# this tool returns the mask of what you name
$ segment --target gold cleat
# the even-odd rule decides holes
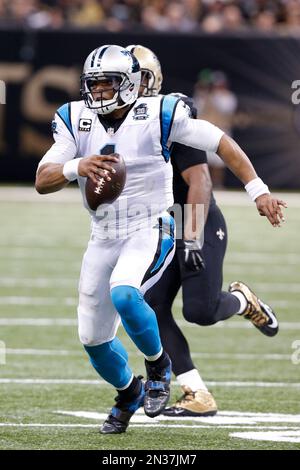
[[[182,389],[184,393],[182,397],[172,406],[164,410],[162,414],[166,416],[172,417],[201,416],[214,416],[217,412],[217,406],[215,401],[211,393],[203,390],[198,390],[194,393],[188,386],[183,386]]]
[[[241,292],[244,296],[247,302],[247,306],[245,311],[240,315],[245,318],[250,320],[256,328],[257,328],[264,334],[268,336],[275,336],[277,333],[279,328],[278,323],[276,316],[274,312],[270,306],[264,303],[253,293],[247,285],[239,281],[235,281],[230,284],[228,291],[232,293],[235,291]]]

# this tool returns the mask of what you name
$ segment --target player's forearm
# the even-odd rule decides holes
[[[217,153],[224,162],[228,168],[232,171],[234,175],[242,181],[244,185],[257,178],[257,175],[254,168],[252,164],[247,156],[235,141],[227,135],[224,134],[221,139],[218,148]]]
[[[199,188],[194,187],[196,186],[190,186],[188,195],[187,202],[189,209],[187,220],[186,219],[184,230],[184,239],[190,240],[195,238],[199,238],[204,229],[205,223],[207,219],[208,211],[210,200],[210,195],[206,192],[203,191]]]
[[[63,173],[63,169],[64,165],[55,163],[48,163],[41,166],[38,171],[36,176],[35,187],[38,193],[45,194],[55,192],[60,190],[64,188],[69,182],[65,177]]]
[[[197,233],[197,239],[203,231],[207,219],[212,191],[212,184],[207,165],[199,165],[196,167],[192,167],[185,171],[182,175],[189,186],[186,204],[187,202],[189,208],[187,221],[185,221],[184,234],[184,238],[189,240],[195,238]]]

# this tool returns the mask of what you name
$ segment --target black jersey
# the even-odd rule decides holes
[[[186,203],[189,186],[186,183],[181,175],[183,171],[195,165],[207,163],[207,159],[206,152],[177,143],[173,143],[171,150],[171,161],[173,168],[173,183],[174,203],[180,204],[182,206]],[[192,118],[197,118],[197,111],[193,105],[193,100],[188,97],[180,97],[190,108]],[[213,194],[211,194],[210,207],[216,204]]]

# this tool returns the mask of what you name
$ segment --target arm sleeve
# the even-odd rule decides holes
[[[61,107],[56,113],[52,122],[52,127],[53,137],[55,142],[43,157],[39,163],[38,168],[42,165],[46,163],[59,163],[63,164],[72,159],[76,157],[77,153],[77,148],[73,133],[68,121],[65,115],[60,112],[63,107]]]
[[[175,164],[178,169],[180,173],[193,166],[200,164],[207,164],[207,157],[204,151],[178,143],[174,143],[172,146],[171,156],[172,160]],[[192,98],[184,96],[180,99],[190,108],[189,117],[197,120],[197,111],[194,106]],[[185,107],[183,111],[186,111]]]
[[[171,155],[171,159],[181,173],[187,169],[191,167],[199,164],[203,164],[207,163],[207,159],[205,151],[200,150],[178,143],[174,143],[172,147]]]
[[[201,150],[213,152],[217,151],[221,137],[225,134],[222,130],[205,120],[191,119],[184,107],[184,103],[180,102],[177,106],[169,139],[173,142],[177,142]]]

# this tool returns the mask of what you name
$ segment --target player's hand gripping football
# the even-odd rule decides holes
[[[202,269],[205,269],[205,264],[201,248],[200,242],[197,240],[184,240],[184,258],[185,266],[190,270],[194,271],[198,271]]]
[[[79,161],[78,172],[80,176],[89,177],[97,185],[99,178],[102,177],[108,181],[112,180],[109,174],[110,172],[115,173],[115,169],[109,165],[109,162],[118,162],[118,154],[113,153],[109,155],[93,155],[89,157],[83,158]]]
[[[271,224],[275,227],[280,227],[285,220],[284,216],[282,212],[282,207],[287,208],[287,203],[284,201],[276,198],[269,194],[263,194],[256,199],[256,204],[258,212],[262,216],[266,216]]]

